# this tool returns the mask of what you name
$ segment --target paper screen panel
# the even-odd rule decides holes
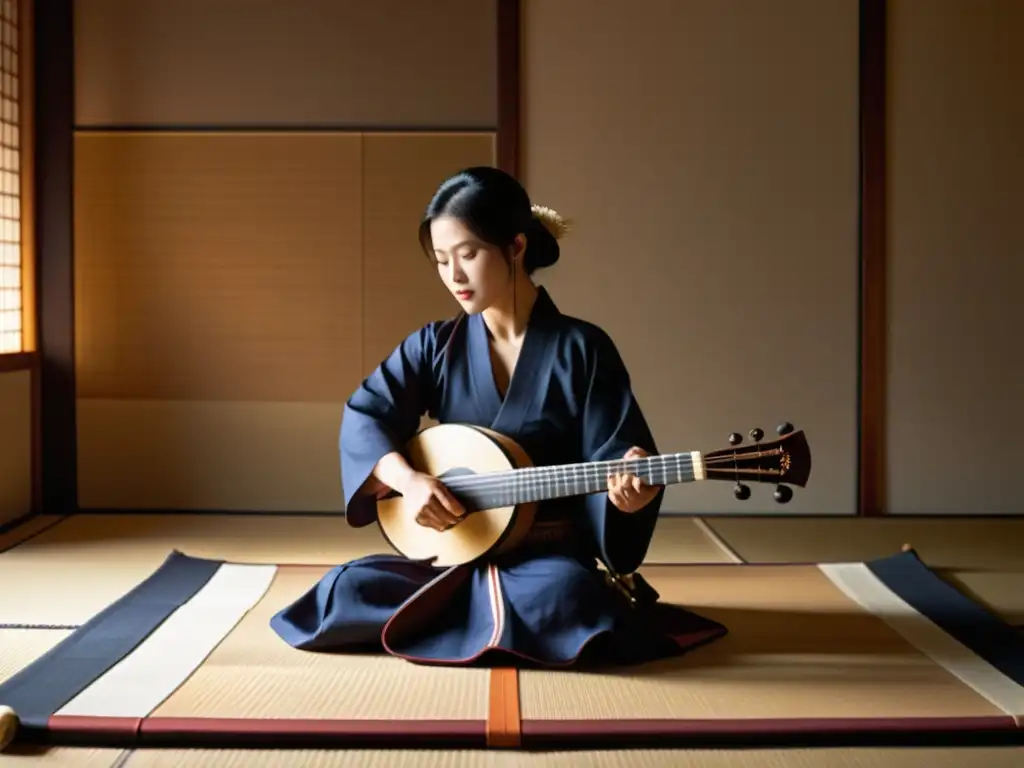
[[[662,451],[727,449],[727,435],[760,426],[770,438],[782,420],[807,430],[815,461],[810,484],[782,508],[772,499],[771,486],[754,489],[750,500],[738,502],[728,484],[704,483],[667,489],[663,510],[692,513],[761,512],[851,514],[856,510],[857,450],[858,3],[854,0],[811,0],[597,3],[586,0],[523,0],[524,178],[535,201],[555,208],[575,222],[557,265],[539,275],[563,311],[591,320],[612,334],[631,373],[633,386]]]
[[[1023,453],[1013,439],[1024,430],[1024,358],[1021,354],[1024,321],[1019,311],[1019,295],[1024,282],[1024,231],[1021,227],[1021,184],[1024,179],[1024,101],[1020,77],[1024,70],[1024,5],[1017,0],[936,0],[927,3],[902,0],[889,4],[888,231],[888,355],[887,452],[888,507],[891,514],[1024,514],[1024,486],[1016,481]]]
[[[77,379],[79,397],[257,401],[338,401],[359,383],[361,297],[361,137],[341,134],[170,134],[102,133],[76,136],[75,220]]]
[[[188,401],[84,398],[77,402],[79,501],[81,508],[216,510],[275,512],[338,512],[344,509],[337,446],[343,403]]]
[[[0,4],[0,354],[23,351],[23,277],[21,223],[21,103],[19,3],[15,0],[3,0]]]
[[[418,226],[425,210],[438,185],[448,176],[468,166],[494,164],[494,134],[396,134],[366,135],[364,142],[364,205],[365,219],[364,242],[364,338],[363,371],[368,372],[389,354],[404,337],[425,323],[455,315],[460,308],[442,284],[436,268],[421,249],[418,239]]]

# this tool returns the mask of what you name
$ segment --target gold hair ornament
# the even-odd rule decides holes
[[[545,206],[536,205],[532,205],[531,209],[534,217],[538,219],[552,235],[556,240],[561,239],[570,230],[570,222],[553,209]]]

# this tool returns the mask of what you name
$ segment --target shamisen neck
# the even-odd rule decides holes
[[[667,485],[704,480],[706,473],[702,454],[698,451],[663,454],[648,457],[532,467],[475,475],[455,476],[445,480],[446,488],[474,508],[485,509],[602,492],[607,490],[609,476],[626,473],[635,475],[650,485]]]

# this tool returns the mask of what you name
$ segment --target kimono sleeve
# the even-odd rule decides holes
[[[653,436],[631,388],[630,377],[623,361],[612,340],[599,330],[591,343],[583,409],[582,444],[585,461],[619,460],[634,445],[654,454],[658,452]],[[642,564],[653,536],[664,495],[664,488],[660,488],[656,496],[643,508],[633,513],[624,513],[612,504],[606,491],[585,496],[586,516],[592,537],[606,566],[620,574],[633,572]]]
[[[367,526],[376,519],[376,494],[364,487],[378,461],[390,452],[403,451],[406,443],[417,432],[422,415],[430,410],[434,391],[433,356],[438,344],[439,324],[428,325],[409,335],[360,385],[345,404],[339,440],[341,469],[346,518],[353,527]]]

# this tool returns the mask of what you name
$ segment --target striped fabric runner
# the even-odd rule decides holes
[[[883,620],[915,647],[1014,719],[1018,727],[1024,727],[1024,658],[1021,639],[1015,628],[989,613],[936,576],[910,552],[899,557],[871,563],[822,564],[818,566],[841,591],[867,611]]]
[[[144,718],[189,675],[261,598],[275,575],[276,565],[237,565],[192,558],[174,551],[154,574],[85,624],[27,668],[0,685],[0,701],[16,710],[23,728],[47,729],[54,715],[85,715],[101,718]]]

